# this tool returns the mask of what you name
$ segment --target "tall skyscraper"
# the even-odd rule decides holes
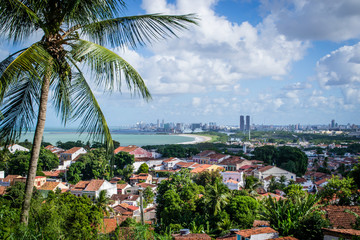
[[[246,121],[245,130],[248,131],[250,130],[250,117],[248,114],[246,117]]]
[[[240,115],[240,131],[244,131],[245,129],[245,125],[244,122],[245,124],[244,117],[243,115]]]
[[[335,128],[335,121],[334,118],[331,122],[331,128]]]

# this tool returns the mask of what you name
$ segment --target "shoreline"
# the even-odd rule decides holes
[[[192,141],[185,142],[179,143],[177,144],[194,144],[207,142],[211,141],[212,138],[207,136],[200,135],[194,134],[177,134],[175,135],[186,137],[190,137],[194,138],[194,137],[196,138]]]

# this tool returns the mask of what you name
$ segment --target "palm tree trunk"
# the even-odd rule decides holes
[[[48,73],[44,78],[41,91],[40,103],[37,123],[34,137],[33,141],[33,145],[28,173],[27,179],[26,181],[25,196],[22,209],[21,216],[21,222],[28,226],[28,222],[30,206],[33,190],[36,174],[38,161],[41,145],[45,124],[47,107],[47,103],[49,91],[50,81],[50,76]]]

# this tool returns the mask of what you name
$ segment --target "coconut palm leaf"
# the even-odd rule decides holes
[[[79,27],[81,29],[81,33],[90,36],[91,40],[101,45],[108,44],[112,46],[126,46],[135,47],[144,45],[160,39],[164,39],[172,36],[176,36],[176,32],[173,30],[180,30],[187,29],[188,24],[195,24],[198,19],[195,15],[191,14],[174,16],[154,14],[149,14],[147,15],[143,15],[108,19],[92,23],[91,24]]]
[[[77,28],[82,25],[87,24],[98,21],[99,19],[103,19],[114,18],[120,14],[122,10],[126,8],[125,1],[121,0],[110,0],[106,1],[96,0],[87,1],[79,0],[70,0],[63,3],[65,11],[64,22],[71,26],[76,27],[72,29]],[[98,6],[94,10],[94,5]]]
[[[71,44],[73,58],[77,61],[83,61],[92,71],[94,77],[94,81],[100,86],[111,91],[115,87],[121,92],[121,83],[124,78],[128,88],[132,93],[137,94],[146,99],[150,99],[151,96],[143,80],[138,72],[133,67],[117,54],[106,48],[91,42],[83,40],[78,40],[75,44]]]
[[[10,0],[6,1],[0,1],[0,33],[6,33],[9,39],[12,39],[16,41],[22,40],[28,37],[36,31],[39,27],[43,25],[40,18],[35,11],[41,4],[45,4],[43,0],[31,0],[27,1],[15,0]],[[32,6],[33,8],[29,7]]]
[[[37,81],[35,81],[28,77],[24,77],[13,85],[6,95],[4,100],[8,103],[0,110],[4,118],[0,120],[0,139],[3,139],[7,141],[12,141],[20,137],[23,132],[27,132],[33,125],[34,121],[36,118],[36,114],[34,110],[39,105],[40,91],[40,83]]]
[[[82,118],[79,131],[82,132],[90,132],[94,140],[100,141],[105,143],[109,152],[112,152],[113,148],[113,143],[109,128],[99,105],[90,87],[81,72],[78,73],[73,75],[73,79],[70,92],[71,98],[71,103],[74,108],[72,111],[72,119],[75,121]]]
[[[4,96],[9,86],[17,81],[18,81],[19,77],[25,74],[29,77],[36,79],[42,79],[50,65],[52,61],[52,57],[48,53],[43,47],[40,42],[34,44],[25,50],[21,52],[18,56],[9,63],[11,59],[7,58],[2,62],[4,67],[8,63],[6,67],[3,71],[0,78],[0,102],[2,102]]]

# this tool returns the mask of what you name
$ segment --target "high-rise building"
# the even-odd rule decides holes
[[[246,121],[245,130],[248,131],[250,130],[250,117],[248,114],[246,117]]]
[[[242,115],[240,115],[240,131],[244,131],[245,129],[245,125],[244,116]]]
[[[334,118],[331,122],[331,128],[335,128],[335,121]]]

